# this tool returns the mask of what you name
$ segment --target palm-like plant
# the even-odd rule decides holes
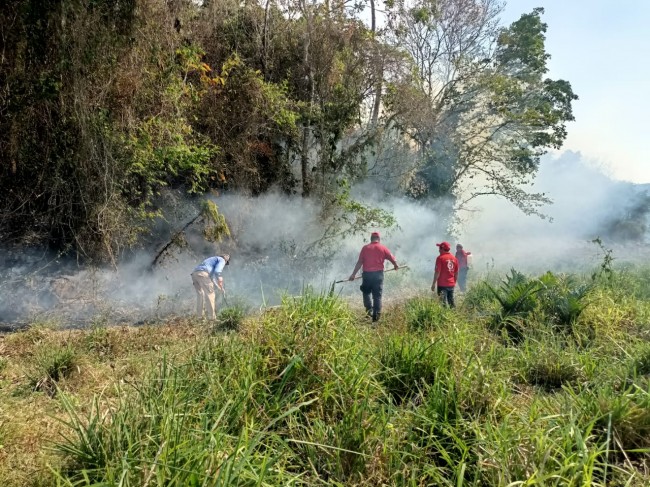
[[[500,304],[500,309],[492,316],[492,328],[506,333],[509,338],[515,341],[520,341],[523,337],[523,320],[528,314],[534,310],[538,303],[536,295],[543,287],[541,283],[537,280],[531,280],[521,273],[511,268],[511,274],[506,277],[499,289],[495,289],[487,284],[488,288]]]
[[[545,312],[549,317],[554,328],[564,332],[572,332],[575,324],[582,313],[589,304],[589,296],[593,288],[593,283],[580,284],[576,278],[572,276],[557,276],[549,272],[540,278],[543,288],[540,294],[540,301]]]

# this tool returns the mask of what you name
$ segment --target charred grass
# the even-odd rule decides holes
[[[650,452],[650,305],[631,269],[606,280],[576,276],[527,276],[512,272],[503,279],[476,284],[453,311],[424,294],[389,305],[375,327],[355,307],[334,296],[307,291],[299,298],[286,298],[280,306],[254,316],[238,308],[220,316],[216,324],[179,318],[149,326],[131,327],[110,326],[101,319],[86,330],[66,330],[40,325],[0,338],[0,486],[301,485],[455,485],[648,485]]]

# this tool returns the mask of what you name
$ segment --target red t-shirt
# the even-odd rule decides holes
[[[435,271],[439,273],[437,281],[437,286],[444,287],[455,287],[459,268],[458,261],[455,256],[448,252],[445,253],[441,254],[437,257],[435,265]]]
[[[467,268],[468,266],[468,261],[467,256],[472,254],[469,252],[462,250],[458,250],[455,255],[457,259],[459,264],[459,268]]]
[[[389,250],[389,249],[378,242],[371,242],[363,247],[360,252],[359,259],[362,263],[362,268],[363,272],[367,272],[380,271],[384,270],[384,260],[388,260],[395,265],[397,265],[394,257]]]

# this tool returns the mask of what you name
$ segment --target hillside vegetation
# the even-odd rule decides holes
[[[364,209],[344,198],[348,186],[371,179],[392,195],[435,200],[445,208],[485,195],[499,195],[532,214],[549,199],[526,189],[536,173],[541,154],[563,145],[576,96],[567,80],[547,78],[546,25],[542,20],[543,9],[535,9],[509,25],[499,23],[503,4],[497,0],[387,1],[378,23],[374,3],[286,2],[234,2],[230,0],[13,0],[0,7],[0,244],[44,245],[86,261],[115,263],[127,251],[139,244],[165,210],[158,197],[165,187],[193,196],[237,190],[254,196],[272,191],[309,198],[324,209],[325,226],[339,222],[337,209],[354,214]],[[376,218],[364,226],[388,224]]]
[[[606,264],[591,276],[553,275],[527,276],[514,270],[504,276],[489,276],[474,284],[455,311],[443,308],[430,295],[412,296],[386,310],[378,327],[373,327],[356,308],[337,297],[305,290],[302,297],[287,297],[282,305],[251,316],[238,307],[224,308],[216,324],[179,318],[140,328],[111,326],[99,318],[88,330],[56,330],[46,323],[35,323],[27,330],[0,337],[0,484],[4,486],[132,486],[303,485],[360,486],[647,485],[650,480],[650,267],[614,270]]]

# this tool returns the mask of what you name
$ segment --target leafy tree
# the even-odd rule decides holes
[[[451,194],[457,198],[457,208],[463,208],[472,200],[485,194],[505,197],[527,213],[537,213],[540,205],[550,201],[542,194],[528,193],[522,187],[529,183],[538,168],[540,156],[550,148],[560,148],[566,136],[566,122],[573,120],[571,102],[577,98],[567,81],[544,79],[548,57],[544,45],[546,26],[541,20],[542,8],[526,14],[507,28],[500,28],[496,20],[502,6],[494,0],[422,0],[413,5],[397,1],[391,15],[394,42],[406,50],[411,57],[412,75],[393,84],[388,101],[389,107],[395,114],[395,125],[416,142],[422,167],[412,181],[417,197]]]

